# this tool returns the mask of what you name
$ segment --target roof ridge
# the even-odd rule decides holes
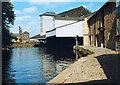
[[[58,15],[69,12],[77,9],[82,8],[91,13],[92,12],[88,10],[88,9],[81,5],[81,6],[68,10],[57,14],[55,15]]]

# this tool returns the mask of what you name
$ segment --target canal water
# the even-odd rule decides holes
[[[2,52],[2,71],[2,79],[3,83],[45,83],[51,80],[52,79],[66,68],[72,64],[75,60],[75,56],[72,49],[60,49],[62,50],[54,49],[49,49],[45,47],[36,47],[31,48],[16,48],[8,50]]]

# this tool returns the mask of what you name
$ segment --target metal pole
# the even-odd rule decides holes
[[[76,38],[76,46],[78,46],[78,42]]]
[[[78,46],[78,42],[77,37],[78,36],[77,34],[75,38],[76,42],[76,46]]]
[[[78,54],[76,52],[76,61],[78,58]]]
[[[76,42],[76,46],[78,46],[77,34],[75,38]],[[76,52],[76,61],[78,58],[78,54]]]

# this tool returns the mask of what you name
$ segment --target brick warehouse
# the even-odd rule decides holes
[[[106,2],[105,5],[102,6],[92,17],[88,20],[89,32],[89,41],[90,45],[95,46],[109,48],[115,50],[115,44],[116,28],[116,2]]]

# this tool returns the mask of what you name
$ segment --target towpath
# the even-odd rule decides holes
[[[85,57],[83,57],[79,59],[69,67],[62,72],[53,79],[46,84],[65,84],[70,83],[68,84],[74,83],[78,83],[76,84],[83,83],[117,83],[119,82],[118,78],[120,75],[118,72],[119,63],[118,63],[120,59],[120,54],[117,52],[113,51],[109,49],[97,47],[85,46],[79,46],[85,49],[88,49],[94,52],[94,54],[89,55]]]

